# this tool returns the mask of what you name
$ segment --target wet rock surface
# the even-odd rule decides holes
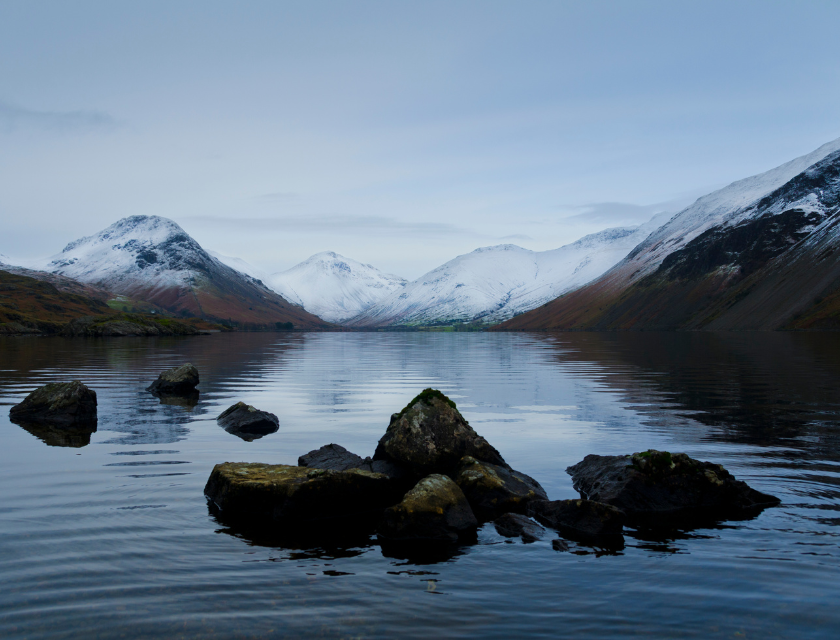
[[[526,516],[514,513],[506,513],[495,520],[493,523],[497,532],[504,537],[513,538],[519,537],[525,543],[534,542],[541,539],[545,532],[544,528]]]
[[[365,462],[362,457],[350,452],[343,447],[336,444],[332,443],[312,451],[299,457],[298,461],[298,465],[302,467],[316,468],[341,471],[358,468]]]
[[[529,505],[528,514],[541,523],[554,529],[570,540],[607,547],[623,547],[623,527],[626,521],[626,515],[620,510],[613,506],[589,500],[580,499],[578,500],[534,501]]]
[[[672,515],[697,515],[699,511],[723,518],[760,510],[766,507],[778,505],[780,501],[776,497],[754,490],[744,482],[736,479],[721,465],[696,460],[684,454],[650,450],[626,456],[610,456],[588,455],[579,463],[566,469],[572,477],[574,487],[583,497],[618,507],[632,517]]]
[[[204,494],[227,517],[281,523],[283,527],[291,529],[308,521],[333,519],[373,512],[378,513],[399,499],[388,477],[356,469],[345,471],[314,469],[297,466],[226,462],[215,466],[205,487]]]
[[[64,383],[51,383],[41,387],[32,392],[21,402],[10,409],[10,418],[11,422],[47,425],[59,428],[95,428],[97,421],[97,394],[79,381]]]
[[[551,501],[536,479],[510,468],[496,449],[470,427],[451,400],[437,390],[427,389],[393,417],[372,458],[364,458],[333,442],[302,455],[297,466],[248,463],[225,463],[216,465],[205,488],[211,510],[221,523],[248,532],[250,538],[282,540],[302,548],[318,540],[341,545],[352,539],[365,544],[375,532],[384,556],[438,562],[460,552],[461,544],[475,542],[478,523],[491,520],[498,534],[528,543],[543,539],[546,526],[556,531],[565,539],[596,548],[596,553],[614,553],[624,547],[624,525],[632,521],[636,535],[654,539],[685,524],[674,514],[710,510],[741,513],[779,503],[775,498],[756,491],[736,479],[719,465],[694,460],[685,455],[651,450],[629,456],[587,456],[582,462],[567,469],[582,499]],[[248,440],[278,430],[277,417],[240,402],[223,412],[217,420],[228,431]],[[556,551],[570,550],[564,539],[550,543]],[[632,516],[654,514],[665,517],[659,520],[634,520]],[[324,527],[321,523],[328,520],[341,523]]]
[[[254,407],[243,402],[238,402],[227,409],[217,417],[217,423],[230,433],[248,441],[254,440],[277,431],[279,427],[279,421],[277,416],[271,413],[259,410]]]
[[[537,481],[527,475],[508,468],[477,460],[470,456],[465,456],[461,461],[454,477],[455,481],[464,493],[477,517],[482,520],[491,520],[499,515],[509,512],[525,513],[528,504],[534,500],[548,500],[547,494]]]
[[[162,372],[159,376],[146,390],[156,395],[161,396],[188,395],[197,393],[196,387],[199,383],[199,373],[196,367],[190,363],[185,364]]]
[[[449,477],[439,474],[433,474],[421,480],[405,495],[400,503],[385,510],[377,531],[381,537],[394,541],[428,541],[450,543],[474,536],[478,522],[461,490]]]
[[[452,474],[463,456],[471,456],[479,460],[506,467],[505,461],[496,449],[474,431],[457,409],[455,403],[439,391],[427,388],[416,397],[399,413],[393,415],[385,434],[379,442],[372,461],[386,460],[403,467],[419,478],[434,473]]]

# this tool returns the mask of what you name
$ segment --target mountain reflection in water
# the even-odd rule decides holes
[[[0,601],[0,637],[262,637],[276,635],[394,637],[626,636],[683,637],[831,637],[839,626],[837,573],[840,568],[840,476],[838,431],[840,336],[795,334],[479,334],[402,333],[282,334],[224,334],[192,338],[70,340],[29,338],[0,340],[0,515],[0,569],[5,585]],[[538,479],[553,499],[577,497],[564,470],[590,453],[617,454],[657,448],[718,462],[755,488],[782,497],[782,505],[745,520],[707,523],[666,531],[629,530],[624,550],[610,554],[575,543],[552,549],[553,534],[527,545],[501,537],[490,524],[480,528],[477,543],[436,558],[405,558],[381,548],[364,528],[338,545],[327,538],[290,539],[281,532],[239,528],[208,508],[202,489],[214,464],[228,460],[295,464],[299,455],[333,441],[363,456],[371,454],[391,415],[423,388],[432,386],[450,395],[469,422],[502,453],[511,466]],[[8,421],[8,408],[47,381],[81,379],[99,394],[99,428],[83,437],[20,427]],[[239,400],[278,415],[279,431],[249,442],[224,431],[214,418]],[[144,390],[161,371],[184,362],[196,363],[202,378],[196,402],[165,403]]]

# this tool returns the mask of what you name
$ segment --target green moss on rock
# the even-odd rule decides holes
[[[448,404],[452,408],[457,410],[457,404],[439,390],[430,388],[426,388],[406,405],[397,415],[397,419],[403,417],[407,411],[411,409],[417,402],[423,402],[428,403],[434,399],[438,399]]]

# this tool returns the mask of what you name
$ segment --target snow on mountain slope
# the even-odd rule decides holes
[[[664,220],[663,216],[657,216],[647,224],[637,227],[608,229],[585,237],[573,243],[551,251],[535,252],[510,244],[483,248],[456,258],[409,284],[401,291],[393,293],[345,324],[362,327],[401,325],[427,325],[461,322],[497,323],[542,304],[599,276],[622,258]]]
[[[707,230],[721,224],[735,224],[750,216],[750,206],[783,185],[806,169],[840,149],[840,137],[805,155],[783,164],[764,173],[740,180],[700,198],[694,203],[679,213],[653,233],[631,253],[619,268],[626,272],[626,277],[634,281],[652,272],[666,256],[680,249]]]
[[[209,254],[175,222],[158,216],[132,216],[118,221],[97,234],[71,242],[44,266],[44,270],[100,287],[114,293],[152,303],[176,313],[198,316],[241,325],[268,326],[289,322],[298,327],[325,326],[321,321],[283,299],[256,279],[231,268]]]
[[[729,208],[723,218],[686,242],[676,238],[672,245],[680,246],[657,261],[650,257],[659,246],[647,247],[655,237],[664,234],[683,213],[653,235],[635,252],[635,262],[630,258],[591,284],[502,325],[501,330],[698,330],[837,329],[840,324],[840,238],[840,149],[814,162],[781,185],[755,199],[755,189],[748,198],[734,198],[747,204],[739,208]],[[750,179],[766,188],[773,180]],[[644,267],[649,270],[640,277],[636,274]]]
[[[225,255],[212,250],[206,250],[209,254],[224,264],[241,273],[262,283],[267,285],[267,279],[270,278],[269,273],[239,258]]]
[[[273,274],[265,280],[266,284],[286,299],[301,306],[309,312],[329,322],[341,322],[359,314],[389,294],[404,287],[407,281],[400,277],[384,273],[372,266],[342,256],[333,252],[321,252],[286,271]]]

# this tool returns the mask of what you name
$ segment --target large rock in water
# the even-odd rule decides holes
[[[625,456],[607,456],[589,455],[581,462],[566,469],[572,477],[574,487],[583,497],[612,505],[624,511],[630,516],[652,516],[670,514],[711,515],[719,518],[757,510],[779,504],[779,499],[752,489],[745,482],[737,480],[720,465],[693,459],[683,453],[672,453],[650,450]]]
[[[529,518],[523,515],[514,513],[507,513],[497,518],[493,523],[497,532],[501,535],[509,538],[520,537],[524,543],[529,543],[534,542],[542,538],[545,531],[542,527]]]
[[[548,500],[547,494],[537,481],[522,473],[508,468],[477,460],[470,456],[466,456],[461,460],[454,478],[464,493],[474,513],[482,520],[491,520],[504,513],[510,512],[525,513],[529,502],[536,500]]]
[[[238,402],[227,409],[217,417],[217,423],[230,433],[248,441],[253,440],[277,431],[279,427],[279,420],[275,414],[259,410],[254,407],[243,402]]]
[[[590,500],[580,499],[578,500],[534,501],[529,504],[528,514],[544,525],[554,528],[566,538],[587,544],[608,547],[624,547],[623,532],[626,516],[622,511],[613,506]]]
[[[66,383],[51,383],[37,389],[31,393],[21,402],[10,409],[10,420],[17,423],[47,424],[56,427],[67,427],[71,428],[95,426],[97,421],[97,394],[78,380]]]
[[[433,474],[421,480],[405,495],[400,503],[384,511],[378,530],[379,535],[387,540],[396,541],[426,541],[452,543],[463,537],[474,535],[478,523],[462,491],[448,476]]]
[[[189,362],[185,364],[162,372],[159,376],[146,390],[158,395],[184,395],[196,393],[195,387],[199,384],[199,374],[197,368]]]
[[[311,469],[297,466],[226,462],[215,466],[205,487],[204,493],[221,511],[223,515],[234,519],[282,521],[284,527],[291,528],[310,521],[345,517],[380,511],[400,498],[395,494],[393,484],[386,476],[355,469],[346,471]]]
[[[416,397],[398,414],[394,414],[384,436],[380,439],[372,461],[389,460],[408,470],[418,478],[434,473],[453,474],[462,457],[471,456],[478,460],[505,467],[506,463],[498,451],[474,431],[458,411],[454,402],[438,390],[426,389]]]
[[[358,468],[365,462],[362,457],[350,452],[343,447],[336,444],[332,443],[312,451],[299,457],[297,466],[341,471]]]
[[[409,471],[389,460],[373,460],[369,457],[363,458],[339,445],[332,443],[323,446],[299,457],[298,465],[303,467],[339,470],[359,469],[374,473],[380,473],[386,475],[400,485],[404,492],[413,486],[415,480]]]

